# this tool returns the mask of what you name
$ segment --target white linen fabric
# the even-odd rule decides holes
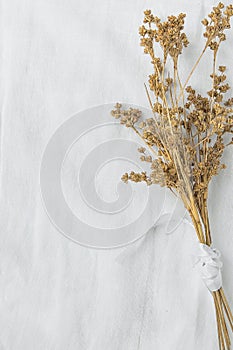
[[[213,299],[193,265],[192,256],[197,256],[198,244],[192,226],[184,220],[168,233],[166,222],[162,220],[141,239],[123,248],[112,250],[96,250],[83,247],[62,236],[48,219],[41,200],[39,178],[40,163],[45,146],[57,127],[73,114],[96,105],[118,101],[149,107],[143,85],[150,71],[150,60],[144,55],[140,46],[137,31],[142,21],[144,9],[151,8],[162,18],[173,13],[187,12],[186,32],[192,45],[183,55],[181,74],[184,79],[203,46],[201,21],[217,1],[200,0],[193,2],[185,0],[170,1],[108,0],[97,1],[57,0],[1,0],[1,48],[0,101],[1,105],[0,164],[0,230],[1,234],[0,259],[0,350],[153,350],[217,350],[218,346]],[[233,246],[232,234],[233,218],[233,163],[231,150],[227,148],[224,158],[229,167],[211,182],[209,208],[214,246],[221,250],[224,266],[222,274],[224,289],[233,306],[232,258]],[[114,171],[108,168],[103,175],[106,181],[97,180],[98,193],[109,202],[117,198],[110,181]],[[207,70],[211,71],[210,56],[206,55],[199,67],[199,72],[192,81],[193,86],[200,86],[202,91],[209,89],[210,83],[206,78]],[[223,44],[218,64],[227,64],[231,73],[233,69],[232,59],[233,33],[228,32],[229,40]],[[165,212],[171,213],[175,200],[172,196],[167,195]],[[99,143],[99,133],[90,134],[92,144]],[[82,144],[84,153],[89,145],[88,140]],[[73,169],[71,161],[67,166],[69,171]],[[148,210],[148,218],[154,213]],[[229,74],[231,84],[233,74]]]

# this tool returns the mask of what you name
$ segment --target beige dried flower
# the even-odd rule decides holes
[[[185,14],[181,13],[177,16],[168,16],[167,21],[162,21],[149,10],[144,11],[143,25],[139,28],[140,42],[145,54],[149,55],[153,68],[148,80],[150,90],[153,95],[153,99],[146,88],[147,94],[153,114],[153,118],[147,118],[137,109],[123,109],[121,104],[117,103],[111,114],[127,127],[132,128],[147,146],[138,149],[142,161],[150,163],[150,173],[143,172],[139,173],[131,172],[122,176],[122,181],[144,182],[148,185],[155,184],[168,187],[181,198],[191,217],[199,240],[207,245],[211,245],[211,237],[207,205],[209,184],[212,178],[226,167],[222,162],[222,156],[225,148],[233,143],[233,137],[229,142],[229,137],[233,132],[233,97],[226,98],[226,93],[230,90],[230,86],[227,82],[226,65],[220,65],[217,69],[217,54],[222,42],[226,40],[226,31],[231,28],[230,20],[233,15],[233,6],[219,2],[202,22],[204,29],[205,44],[201,54],[184,83],[181,82],[179,74],[179,58],[183,51],[189,44],[184,28]],[[220,346],[220,350],[225,350],[230,348],[229,336],[223,315],[225,311],[229,323],[233,328],[233,319],[222,289],[213,293],[216,309]],[[210,80],[211,86],[205,95],[199,93],[197,88],[188,85],[190,79],[202,57],[209,48],[212,52],[213,62],[213,69],[210,73]],[[169,73],[168,57],[173,61],[173,71]]]

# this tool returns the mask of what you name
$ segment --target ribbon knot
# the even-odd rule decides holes
[[[221,255],[219,251],[216,249],[204,244],[200,243],[201,254],[198,257],[196,264],[202,278],[205,284],[210,291],[216,291],[221,288],[222,284],[222,278],[221,269],[223,265],[222,261],[220,259]]]

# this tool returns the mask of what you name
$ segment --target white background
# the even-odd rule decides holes
[[[72,114],[95,105],[118,101],[148,106],[143,85],[150,70],[149,60],[139,45],[138,28],[142,21],[144,8],[152,8],[157,15],[163,18],[171,13],[187,12],[186,31],[192,44],[183,56],[181,77],[186,78],[186,70],[192,66],[203,45],[200,22],[216,2],[179,0],[173,1],[104,0],[100,1],[54,0],[2,0],[0,13],[1,21],[1,72],[0,76],[1,92],[1,151],[0,224],[1,233],[0,256],[0,350],[7,350],[134,350],[217,349],[217,342],[214,310],[212,299],[193,267],[192,260],[196,239],[190,225],[184,223],[171,235],[166,235],[162,226],[133,245],[115,251],[96,251],[79,246],[60,235],[50,222],[44,211],[41,201],[39,183],[39,169],[43,150],[56,128]],[[233,171],[232,150],[228,149],[224,156],[229,167],[211,185],[209,207],[214,245],[222,251],[224,265],[223,279],[226,292],[232,305],[232,279]],[[231,31],[228,42],[223,45],[219,63],[229,65],[229,72],[233,72],[232,56],[233,36]],[[204,90],[209,88],[206,72],[211,70],[208,56],[200,66],[200,70],[193,82]]]

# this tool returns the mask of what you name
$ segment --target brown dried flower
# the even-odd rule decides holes
[[[197,63],[183,86],[179,80],[178,67],[178,59],[184,47],[188,45],[187,37],[183,31],[185,14],[181,13],[177,16],[169,16],[165,22],[152,14],[151,10],[145,10],[143,24],[139,29],[142,44],[145,53],[151,56],[154,71],[149,77],[149,86],[155,97],[155,102],[150,101],[155,118],[143,119],[140,110],[131,108],[127,110],[122,109],[122,105],[117,103],[112,113],[115,118],[120,119],[121,124],[133,128],[149,148],[150,154],[146,155],[146,149],[142,147],[137,150],[142,153],[141,160],[151,163],[152,172],[147,177],[154,183],[158,183],[162,186],[166,186],[178,192],[187,202],[188,207],[191,199],[187,196],[187,188],[182,187],[185,182],[182,173],[191,174],[188,180],[189,189],[193,194],[197,209],[201,212],[202,205],[206,205],[208,186],[211,178],[224,168],[221,159],[225,146],[233,143],[225,140],[225,134],[233,133],[233,117],[232,112],[233,98],[224,99],[224,95],[230,88],[225,75],[226,67],[221,64],[218,68],[219,75],[215,70],[211,72],[212,88],[207,92],[207,96],[203,96],[187,84],[197,65]],[[225,30],[230,28],[230,18],[233,14],[233,9],[230,5],[226,7],[220,2],[202,22],[205,27],[204,35],[206,39],[206,43],[202,55],[208,47],[214,50],[213,59],[215,64],[217,54],[221,41],[225,40]],[[169,73],[166,74],[166,64],[168,55],[172,58],[174,65],[173,79]],[[145,177],[134,173],[126,179],[133,181],[146,181]],[[157,43],[163,50],[162,57],[157,56],[155,48]],[[182,158],[182,166],[177,166],[177,157]]]
[[[133,129],[145,144],[146,148],[142,147],[138,149],[141,160],[150,163],[151,169],[149,175],[145,172],[137,173],[133,171],[122,176],[122,181],[144,182],[148,185],[155,184],[168,187],[181,198],[191,217],[199,240],[207,245],[211,245],[211,237],[207,204],[209,184],[213,176],[217,175],[226,166],[222,162],[222,157],[225,147],[233,144],[233,138],[229,139],[233,132],[233,97],[225,99],[226,93],[230,90],[230,86],[226,81],[226,66],[222,65],[217,68],[217,54],[222,42],[226,40],[226,31],[231,28],[230,20],[233,15],[233,5],[224,6],[221,2],[203,20],[205,44],[202,52],[183,85],[179,76],[179,57],[189,43],[184,30],[185,14],[181,13],[177,16],[168,16],[167,20],[163,22],[149,10],[144,11],[143,25],[139,28],[140,42],[145,54],[149,55],[154,70],[149,76],[149,88],[153,95],[152,99],[146,87],[147,94],[153,114],[153,118],[147,118],[137,109],[123,109],[121,104],[117,103],[111,114],[122,124]],[[211,87],[204,96],[188,84],[190,79],[208,48],[212,51],[213,59],[213,69],[210,73]],[[213,292],[216,308],[219,334],[220,350],[230,349],[229,336],[224,323],[222,313],[224,308],[231,326],[233,327],[233,321],[228,304],[223,295],[223,291]],[[169,73],[168,56],[173,61],[173,71]],[[162,55],[158,54],[162,48]],[[159,46],[159,51],[155,48]]]

